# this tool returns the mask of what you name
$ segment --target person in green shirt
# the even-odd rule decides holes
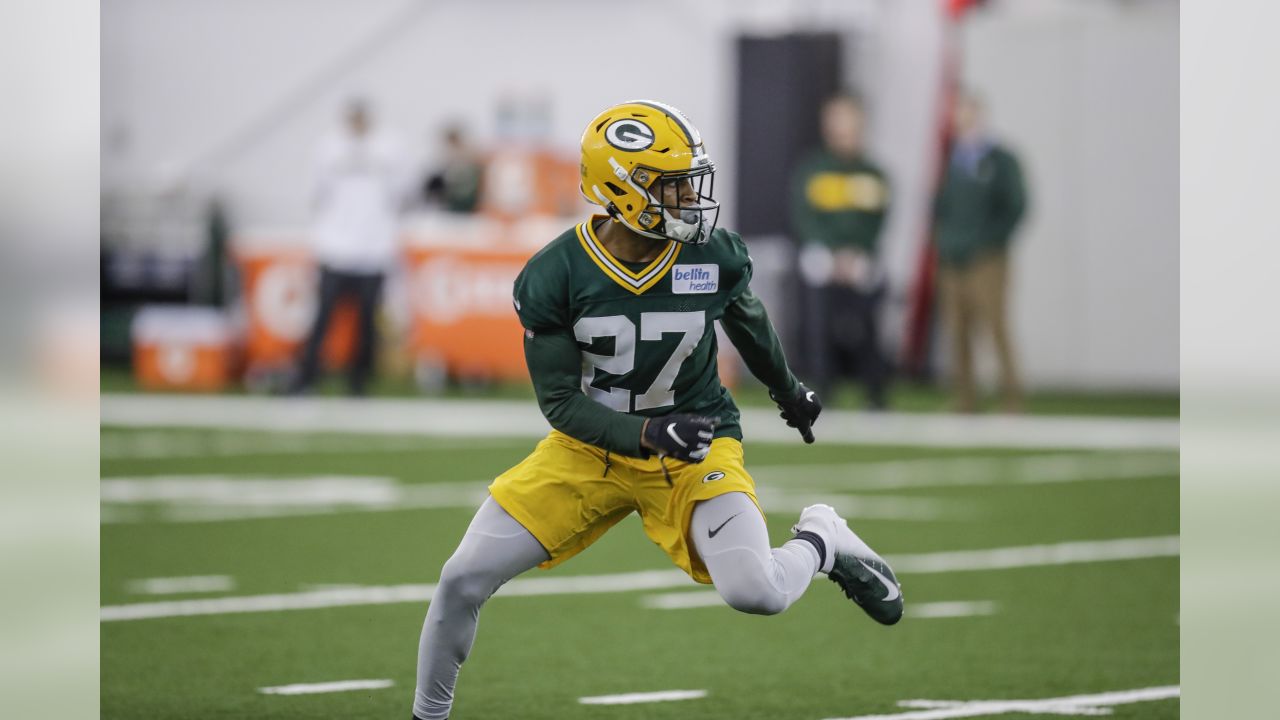
[[[973,412],[977,408],[972,345],[981,330],[989,332],[997,354],[1003,410],[1018,413],[1022,407],[1022,391],[1007,316],[1010,247],[1027,207],[1027,194],[1020,165],[1014,154],[991,138],[985,129],[982,105],[976,96],[967,92],[957,97],[952,114],[953,146],[935,203],[935,243],[938,261],[938,284],[943,316],[950,336],[953,407],[959,412]]]
[[[885,408],[890,368],[879,344],[878,315],[887,287],[878,261],[880,237],[889,204],[889,186],[881,169],[866,157],[863,140],[864,114],[859,102],[849,94],[838,94],[825,101],[820,117],[824,146],[811,152],[797,167],[792,178],[792,221],[795,238],[800,244],[799,268],[804,287],[803,337],[808,371],[817,389],[827,395],[839,376],[858,376],[864,384],[867,402],[875,410]]]
[[[464,127],[460,124],[449,124],[442,132],[444,151],[443,161],[423,182],[421,192],[422,198],[428,206],[439,206],[447,212],[463,214],[475,213],[479,205],[484,171],[484,164],[481,154],[469,145]]]
[[[524,330],[524,350],[538,403],[553,430],[526,459],[498,477],[454,554],[444,566],[427,613],[420,642],[414,717],[424,720],[447,718],[459,669],[471,649],[480,607],[505,581],[535,566],[553,567],[582,551],[628,514],[639,512],[647,536],[696,581],[713,584],[728,606],[747,613],[777,614],[799,599],[817,573],[824,573],[878,623],[895,624],[903,613],[901,589],[891,569],[827,504],[805,507],[785,544],[773,549],[751,478],[744,466],[739,411],[718,378],[715,322],[719,322],[753,374],[767,385],[784,418],[808,443],[822,404],[791,372],[762,302],[751,292],[752,260],[741,237],[716,225],[719,205],[711,195],[715,168],[695,127],[680,111],[662,103],[642,99],[610,107],[590,122],[582,138],[581,187],[585,197],[605,210],[561,234],[530,259],[515,282],[513,304]]]

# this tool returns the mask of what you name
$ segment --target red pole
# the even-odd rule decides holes
[[[934,228],[931,204],[929,216],[910,293],[907,329],[903,354],[905,369],[909,375],[920,378],[925,374],[929,348],[931,322],[936,304],[936,250],[933,241]],[[960,51],[956,36],[957,27],[965,12],[981,0],[942,0],[949,25],[944,30],[942,80],[940,84],[940,103],[937,115],[937,141],[938,153],[935,160],[934,178],[931,196],[935,195],[941,183],[949,158],[952,141],[950,129],[950,109],[959,87],[960,69]]]

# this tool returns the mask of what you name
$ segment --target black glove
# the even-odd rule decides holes
[[[811,427],[821,412],[822,406],[815,393],[804,385],[799,383],[797,392],[793,397],[785,398],[771,390],[769,394],[771,399],[776,403],[781,412],[780,416],[785,420],[787,425],[798,429],[806,444],[812,444],[815,440]]]
[[[674,414],[648,419],[643,431],[643,444],[650,449],[656,451],[659,456],[667,456],[687,462],[698,463],[705,459],[709,450],[716,421],[712,418],[690,414]]]

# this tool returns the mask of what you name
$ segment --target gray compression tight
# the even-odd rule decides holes
[[[480,607],[505,582],[548,559],[548,553],[529,532],[489,497],[478,510],[454,554],[444,565],[427,612],[420,639],[413,715],[422,720],[441,720],[449,715],[459,669],[472,649]]]
[[[419,648],[414,715],[422,720],[441,720],[449,715],[458,673],[473,645],[480,608],[505,582],[549,558],[536,539],[489,497],[479,509],[454,555],[445,563],[424,622]],[[693,514],[689,531],[722,599],[737,610],[757,614],[778,614],[801,596],[820,567],[818,552],[811,543],[795,539],[771,550],[764,520],[752,499],[743,493],[729,493],[699,503]]]

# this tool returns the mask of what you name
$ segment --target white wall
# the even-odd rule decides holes
[[[1015,253],[1015,326],[1028,380],[1041,385],[1177,389],[1179,368],[1178,83],[1178,9],[1176,3],[1127,4],[1095,2],[1041,3],[1004,13],[979,13],[968,23],[964,38],[966,80],[986,97],[994,129],[1022,156],[1031,192],[1031,211]]]
[[[546,96],[552,111],[550,137],[571,152],[586,120],[611,103],[638,97],[660,98],[683,109],[697,124],[722,162],[730,157],[733,42],[715,3],[692,6],[667,2],[666,18],[677,12],[689,22],[664,22],[662,32],[653,32],[660,3],[649,6],[594,0],[437,2],[393,0],[221,0],[217,2],[158,0],[106,0],[103,15],[103,97],[104,183],[133,178],[191,177],[225,190],[246,222],[295,223],[305,220],[305,180],[316,139],[336,122],[343,101],[352,94],[368,97],[386,126],[396,128],[423,156],[434,152],[438,127],[454,117],[473,124],[481,141],[494,133],[493,110],[503,95]],[[365,38],[390,24],[387,41],[338,72],[325,72]],[[265,117],[272,123],[249,143],[218,152],[229,141]],[[280,103],[318,75],[323,86],[292,106]],[[127,148],[113,139],[127,132]]]
[[[550,138],[572,151],[584,120],[612,102],[635,97],[659,97],[685,110],[700,127],[721,167],[717,194],[733,198],[734,40],[737,33],[862,26],[859,75],[874,97],[872,141],[893,174],[901,213],[891,220],[886,252],[896,278],[908,277],[921,239],[921,217],[905,210],[924,205],[931,152],[940,31],[933,0],[808,0],[785,5],[771,0],[668,0],[640,5],[609,0],[218,0],[104,0],[102,11],[103,187],[179,179],[224,193],[241,224],[298,226],[306,220],[306,182],[313,149],[352,93],[370,98],[385,125],[396,128],[423,160],[435,150],[435,131],[450,118],[472,122],[481,142],[494,133],[493,108],[504,94],[544,95],[551,101]],[[1017,253],[1017,327],[1028,381],[1041,385],[1176,387],[1178,362],[1177,143],[1177,6],[1170,1],[1127,9],[1103,0],[1017,0],[976,14],[964,36],[968,77],[988,98],[997,129],[1021,152],[1032,183],[1034,205]],[[732,227],[733,207],[723,217]]]

